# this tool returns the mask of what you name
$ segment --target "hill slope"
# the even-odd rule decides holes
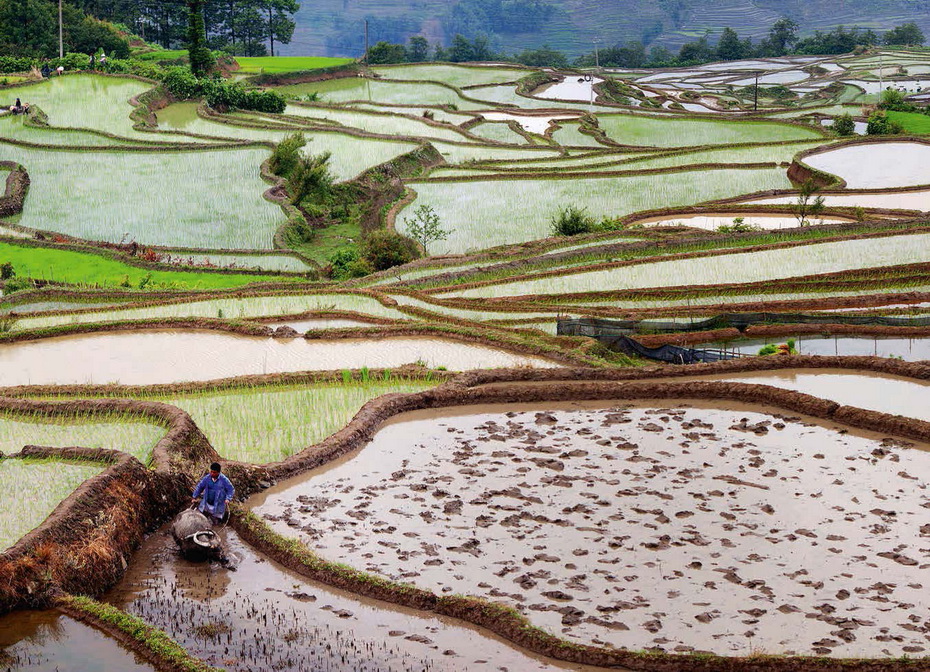
[[[371,44],[379,40],[404,41],[411,35],[422,34],[432,42],[448,42],[457,31],[470,37],[483,32],[491,35],[494,47],[511,51],[547,44],[575,56],[592,50],[595,38],[607,46],[639,38],[648,44],[661,44],[673,49],[710,31],[716,33],[729,25],[743,36],[762,37],[777,18],[787,15],[802,24],[802,35],[841,25],[856,25],[881,30],[912,20],[930,35],[930,0],[506,0],[318,0],[302,3],[293,42],[281,52],[285,54],[302,54],[358,56],[364,51],[364,20],[369,19]]]

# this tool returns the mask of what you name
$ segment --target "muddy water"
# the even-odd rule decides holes
[[[930,338],[903,338],[832,336],[807,336],[786,336],[761,339],[744,339],[736,341],[722,342],[694,346],[698,348],[705,347],[722,348],[742,354],[756,355],[764,345],[784,343],[790,338],[795,339],[795,347],[800,354],[808,355],[897,357],[907,361],[915,361],[930,360]]]
[[[48,672],[52,671],[71,672],[151,672],[154,668],[123,648],[116,642],[97,630],[53,611],[40,612],[17,612],[0,617],[0,670]]]
[[[798,219],[790,215],[750,214],[737,213],[733,214],[716,214],[688,215],[669,217],[658,217],[641,220],[636,223],[648,226],[676,226],[683,225],[713,231],[722,226],[732,226],[736,218],[742,219],[744,224],[767,230],[786,228],[795,228],[799,226]],[[824,217],[816,222],[834,224],[852,221],[840,218]]]
[[[500,641],[445,619],[427,616],[379,602],[367,601],[311,582],[256,554],[229,528],[222,531],[236,563],[235,572],[208,563],[193,564],[178,557],[173,541],[163,529],[148,539],[134,558],[121,584],[106,599],[169,633],[195,656],[231,672],[266,670],[303,672],[354,671],[387,672],[493,670],[592,670],[581,666],[559,666],[528,656]]]
[[[0,345],[0,378],[4,385],[105,383],[150,384],[205,380],[253,374],[369,367],[393,367],[421,361],[432,367],[444,366],[451,370],[519,366],[554,367],[559,365],[537,357],[522,356],[488,347],[430,338],[348,339],[330,341],[297,339],[277,340],[206,331],[154,330],[139,332],[95,333]]]
[[[679,382],[691,380],[722,380],[735,382],[763,384],[801,392],[851,406],[930,421],[930,382],[922,382],[910,379],[858,371],[854,373],[840,369],[822,369],[814,370],[786,369],[777,371],[684,378],[674,379]]]
[[[378,325],[358,320],[334,318],[311,318],[305,319],[278,321],[266,324],[273,328],[281,326],[287,326],[294,329],[301,334],[311,330],[331,329],[353,327],[373,327]]]
[[[693,407],[606,406],[602,403],[476,407],[408,414],[383,428],[366,448],[327,469],[273,488],[254,507],[281,532],[298,538],[328,558],[438,591],[474,594],[511,603],[542,628],[575,640],[621,647],[742,654],[754,652],[862,656],[914,655],[930,648],[930,597],[923,587],[930,562],[927,477],[930,453],[872,435],[841,433],[832,427],[755,411]]]
[[[930,184],[930,146],[911,142],[884,142],[848,146],[805,157],[804,162],[814,168],[838,175],[846,180],[848,189],[889,188]]]

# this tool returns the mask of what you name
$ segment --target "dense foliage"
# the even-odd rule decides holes
[[[227,49],[236,55],[259,56],[275,51],[275,44],[290,43],[295,27],[293,16],[299,8],[297,0],[234,0],[191,2],[184,0],[69,0],[71,5],[98,17],[122,24],[130,31],[145,39],[159,44],[166,48],[180,47],[188,41],[188,14],[191,4],[202,4],[205,29],[208,40],[207,47],[216,50]],[[28,0],[49,4],[48,0]]]
[[[59,55],[58,35],[58,4],[49,0],[0,0],[0,54],[23,58],[51,58]],[[113,24],[88,16],[84,12],[66,3],[63,7],[63,39],[66,52],[95,53],[102,48],[108,57],[125,58],[129,57],[129,41]]]
[[[178,66],[168,70],[163,80],[163,84],[174,97],[181,100],[204,97],[210,106],[219,109],[228,109],[233,108],[279,114],[286,109],[286,101],[282,95],[272,90],[248,89],[238,82],[231,82],[217,78],[198,78],[186,67]]]

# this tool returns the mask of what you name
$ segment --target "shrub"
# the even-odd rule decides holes
[[[896,122],[889,120],[885,112],[881,111],[876,111],[868,118],[867,131],[867,135],[883,135],[898,134],[903,132],[903,127]]]
[[[721,225],[715,230],[720,233],[742,233],[756,231],[760,228],[746,223],[742,217],[733,218],[733,223],[730,225]]]
[[[854,134],[855,130],[855,123],[850,114],[848,113],[844,113],[834,118],[833,129],[839,136],[849,136]]]
[[[270,160],[270,169],[274,174],[282,176],[289,176],[296,166],[301,157],[300,149],[306,145],[306,140],[303,133],[298,132],[288,136],[279,142],[275,147]]]
[[[364,258],[376,272],[407,263],[419,257],[419,251],[414,241],[396,232],[380,229],[369,234],[365,239],[363,245]]]
[[[169,92],[176,98],[180,100],[184,100],[196,97],[201,94],[201,82],[191,72],[188,68],[180,66],[169,68],[164,77],[163,83]]]
[[[23,72],[29,71],[34,67],[38,66],[38,60],[33,58],[23,58],[11,56],[0,56],[0,72],[4,73]]]
[[[348,246],[336,250],[330,258],[333,279],[340,280],[344,280],[352,278],[362,277],[372,272],[372,268],[366,260],[361,258],[360,252],[357,246]]]
[[[574,206],[567,206],[559,211],[551,220],[552,233],[556,236],[572,236],[591,232],[595,224],[594,220],[587,212],[586,208],[578,208]]]
[[[422,245],[427,253],[429,243],[447,239],[451,231],[442,228],[440,219],[431,206],[422,203],[414,212],[413,218],[405,218],[405,227],[409,236]]]
[[[301,203],[307,196],[314,195],[319,200],[326,198],[331,192],[335,179],[329,169],[328,163],[331,156],[329,151],[318,155],[306,156],[299,156],[297,161],[289,177],[288,184],[291,197],[291,203],[296,205]]]

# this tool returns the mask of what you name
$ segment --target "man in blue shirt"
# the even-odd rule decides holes
[[[221,523],[225,514],[227,504],[235,496],[235,489],[231,482],[225,475],[221,474],[221,464],[214,462],[210,467],[210,472],[201,479],[193,492],[192,503],[200,502],[198,510],[212,520],[214,525]]]

